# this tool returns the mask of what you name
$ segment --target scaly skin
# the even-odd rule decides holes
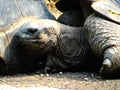
[[[58,23],[57,21],[49,20],[37,20],[39,21],[34,21],[23,26],[23,27],[16,36],[19,37],[22,45],[23,46],[29,49],[38,51],[42,53],[46,53],[48,54],[48,58],[45,70],[53,72],[58,70],[73,69],[77,68],[80,69],[82,68],[82,66],[86,65],[88,69],[88,65],[93,65],[89,63],[93,63],[95,62],[91,62],[96,58],[92,52],[89,45],[86,40],[86,38],[84,34],[83,29],[80,27],[72,27]]]
[[[100,71],[103,75],[112,74],[110,75],[115,75],[115,74],[119,75],[120,69],[119,70],[120,66],[120,33],[119,28],[120,30],[120,25],[110,21],[103,18],[101,18],[94,14],[92,14],[92,15],[88,17],[86,21],[84,26],[88,41],[89,42],[92,49],[95,54],[103,58],[103,63],[102,67]]]
[[[89,50],[89,46],[87,42],[86,41],[84,33],[82,29],[83,28],[78,27],[80,28],[75,28],[62,25],[59,26],[63,28],[60,29],[60,33],[57,36],[57,42],[54,48],[55,51],[52,51],[48,57],[48,61],[46,66],[47,68],[48,70],[48,68],[53,69],[49,71],[54,72],[58,70],[72,69],[80,67],[84,65],[85,63],[85,59],[87,58],[85,58],[88,54]],[[52,65],[51,63],[52,61]]]

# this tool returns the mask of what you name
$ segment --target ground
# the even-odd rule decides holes
[[[11,86],[15,86],[13,87],[22,88],[20,90],[55,90],[52,88],[55,88],[69,90],[120,90],[120,80],[118,79],[110,79],[106,80],[102,79],[100,75],[95,73],[81,72],[72,73],[68,72],[64,73],[62,72],[55,74],[43,74],[38,71],[37,72],[24,74],[17,74],[10,76],[11,75],[0,76],[0,90],[17,90],[19,89],[14,88],[10,87]],[[54,5],[54,2],[55,4],[56,0],[47,0],[47,6],[48,6],[50,11],[57,17],[62,13],[56,9]],[[37,88],[31,89],[27,87],[42,87],[38,89]],[[3,85],[10,85],[10,86],[1,86]],[[45,87],[49,87],[49,89],[47,88]],[[54,89],[56,90],[58,89]],[[45,88],[42,88],[43,87]]]
[[[55,3],[59,0],[45,0],[47,4],[49,10],[57,19],[60,15],[61,14],[63,13],[59,11],[55,6]]]
[[[120,81],[119,79],[114,80],[110,79],[112,80],[105,80],[100,77],[99,74],[89,73],[85,72],[73,73],[63,73],[61,72],[57,74],[42,74],[38,72],[34,73],[28,74],[19,74],[11,76],[4,76],[0,78],[0,84],[3,85],[8,85],[13,86],[19,88],[23,88],[38,87],[42,87],[57,88],[63,90],[63,89],[66,90],[120,90]],[[26,90],[54,90],[52,89],[25,89]],[[5,86],[4,88],[4,89],[1,90],[6,90],[5,87],[6,88]],[[20,90],[24,90],[24,89],[20,89]],[[9,90],[10,90],[12,89],[6,89]],[[15,90],[13,88],[12,90]]]

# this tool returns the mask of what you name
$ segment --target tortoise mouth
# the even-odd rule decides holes
[[[45,42],[40,40],[41,39],[24,39],[20,38],[19,42],[21,46],[22,46],[27,49],[39,51],[38,50],[40,51],[45,48]]]
[[[38,39],[34,39],[32,40],[26,40],[22,41],[21,45],[22,43],[22,47],[23,46],[27,49],[38,51],[42,52],[46,52],[51,51],[52,47],[51,49],[52,43],[51,42],[47,42],[41,41]]]
[[[33,37],[25,38],[26,37],[22,38],[18,36],[19,40],[18,41],[24,48],[29,49],[35,50],[39,51],[37,50],[42,51],[49,51],[49,49],[52,45],[52,41],[51,43],[50,40],[44,40],[44,38],[37,38]]]
[[[30,36],[31,35],[27,35],[23,33],[24,34],[19,34],[19,33],[15,35],[14,38],[16,38],[17,42],[21,44],[22,45],[31,45],[33,44],[38,45],[36,44],[40,45],[45,43],[42,39],[42,38]]]
[[[30,38],[29,39],[23,38],[25,39],[21,38],[20,39],[20,43],[25,46],[38,47],[40,47],[46,44],[45,43],[44,41],[40,39]]]

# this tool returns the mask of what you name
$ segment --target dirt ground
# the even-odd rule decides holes
[[[23,88],[27,87],[25,88],[36,87],[40,87],[57,88],[63,90],[63,89],[66,90],[120,90],[120,81],[119,79],[113,80],[105,80],[101,79],[101,77],[97,74],[84,72],[74,73],[63,73],[61,72],[57,74],[43,74],[39,73],[35,72],[37,73],[25,74],[19,74],[12,76],[2,76],[0,79],[0,84],[3,85],[8,85],[13,86],[19,88]],[[3,88],[5,89],[0,89],[1,90],[15,90],[13,89],[7,89]],[[50,90],[48,89],[40,89],[41,90]],[[36,90],[36,89],[28,89],[31,90]],[[21,89],[19,90],[23,90],[25,89]],[[37,90],[40,90],[38,89]]]
[[[61,12],[55,7],[55,3],[59,0],[45,0],[49,10],[56,18],[57,18],[63,13]]]
[[[22,88],[32,87],[50,87],[47,89],[48,88],[40,89],[29,89],[30,90],[54,90],[55,89],[51,89],[50,88],[53,88],[57,88],[63,90],[63,89],[68,90],[120,90],[120,80],[118,79],[113,79],[105,80],[101,78],[99,74],[83,72],[70,73],[65,73],[61,72],[56,74],[43,74],[38,71],[38,72],[23,74],[18,74],[10,76],[11,75],[4,76],[0,76],[0,90],[15,90],[17,89],[10,88],[6,86],[2,87],[1,85],[8,85],[20,88],[19,90],[24,90],[24,89]],[[54,5],[56,1],[57,0],[47,0],[47,6],[48,6],[50,11],[57,17],[62,13],[60,12],[56,9]],[[28,90],[28,89],[25,89],[26,90]],[[55,90],[58,90],[56,89]]]

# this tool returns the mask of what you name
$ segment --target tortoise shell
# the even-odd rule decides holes
[[[105,18],[113,21],[120,24],[120,1],[118,0],[100,0],[96,2],[95,2],[91,5],[95,12],[99,15],[100,15]]]
[[[23,17],[34,16],[38,18],[46,18],[53,19],[54,17],[49,13],[45,4],[44,5],[44,0],[0,0],[0,15],[1,13],[0,18],[0,26],[5,26],[12,23],[14,21],[18,19],[19,18]]]

